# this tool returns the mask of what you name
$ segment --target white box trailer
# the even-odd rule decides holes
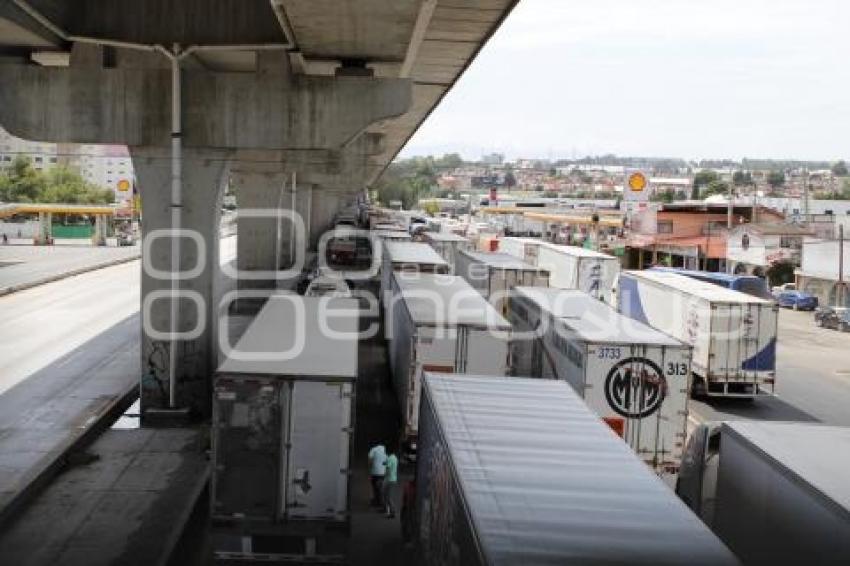
[[[415,532],[416,554],[426,566],[453,564],[468,566],[603,565],[690,565],[715,566],[739,564],[736,558],[710,530],[615,436],[565,383],[533,379],[427,374],[424,381],[416,481]]]
[[[428,273],[447,274],[451,271],[449,264],[428,244],[422,242],[384,241],[382,249],[381,287],[380,294],[385,309],[391,297],[392,287],[392,280],[394,272],[417,273]]]
[[[567,381],[591,409],[611,426],[641,458],[660,475],[675,474],[681,462],[687,425],[691,347],[642,323],[629,318],[582,291],[517,287],[510,299],[508,319],[514,329],[512,348],[512,374]]]
[[[470,285],[481,293],[503,316],[507,311],[506,299],[509,292],[516,286],[534,286],[547,287],[549,283],[549,272],[530,265],[508,254],[497,252],[478,252],[469,250],[458,253],[455,273],[463,277]]]
[[[453,269],[455,265],[458,252],[472,249],[472,243],[468,238],[449,232],[423,232],[422,236],[426,242],[432,246],[438,254],[446,260]]]
[[[540,239],[524,237],[505,237],[500,239],[499,244],[499,251],[513,256],[520,260],[533,266],[538,266],[538,248],[546,242]]]
[[[773,302],[673,273],[656,271],[625,271],[620,274],[617,286],[617,305],[620,312],[693,346],[692,370],[694,374],[693,387],[695,393],[716,396],[754,397],[761,393],[772,394],[775,382],[778,307]]]
[[[349,523],[349,474],[353,435],[355,383],[358,365],[358,302],[354,299],[301,297],[295,293],[271,296],[215,374],[213,395],[211,513],[214,524],[237,531],[238,536],[270,535],[299,540],[295,556],[308,555],[314,547],[326,550],[332,559],[345,553],[345,533]],[[242,554],[251,554],[243,545]]]
[[[493,375],[508,375],[511,326],[484,298],[460,277],[448,275],[420,274],[414,279],[398,273],[393,277],[396,290],[386,316],[388,331],[391,338],[388,353],[394,386],[402,413],[402,436],[405,441],[415,441],[419,411],[421,377],[424,371],[451,373],[485,373]]]
[[[549,286],[564,289],[578,289],[607,302],[611,303],[611,289],[620,270],[620,262],[616,257],[577,247],[547,243],[538,247],[538,257],[537,266],[550,272]]]
[[[850,483],[847,478],[850,467],[850,428],[808,423],[732,421],[707,429],[708,422],[699,432],[712,431],[708,441],[704,435],[689,442],[687,460],[689,466],[683,468],[677,491],[718,535],[746,564],[765,565],[788,564],[846,565],[850,560]]]

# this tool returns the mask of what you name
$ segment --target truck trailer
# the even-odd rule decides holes
[[[809,564],[845,566],[850,560],[850,483],[847,478],[850,467],[850,428],[813,423],[750,421],[704,423],[693,430],[677,485],[677,493],[746,564],[771,566]]]
[[[621,313],[651,326],[692,346],[693,393],[699,395],[754,398],[760,394],[772,394],[775,382],[778,307],[772,302],[674,273],[654,271],[624,271],[619,277],[617,287],[617,306]]]
[[[470,285],[481,293],[503,316],[507,311],[507,305],[506,300],[509,293],[515,286],[532,286],[549,287],[549,272],[530,265],[506,253],[493,252],[462,251],[458,253],[455,273],[463,277]]]
[[[564,289],[577,289],[585,292],[598,299],[611,303],[611,289],[620,270],[620,264],[618,258],[590,250],[573,246],[559,245],[547,243],[538,247],[538,267],[548,270],[550,274],[549,286]]]
[[[508,319],[515,329],[512,344],[512,374],[567,381],[581,398],[631,446],[635,453],[660,475],[677,473],[685,443],[691,350],[689,346],[644,324],[629,318],[581,291],[517,287],[510,299]]]
[[[499,248],[501,252],[509,254],[526,263],[533,266],[537,266],[538,262],[538,247],[546,243],[542,239],[523,237],[505,237],[500,239]]]
[[[390,298],[393,274],[397,272],[414,273],[432,273],[447,274],[451,271],[449,264],[429,245],[422,242],[384,241],[382,252],[381,285],[380,292],[385,309]]]
[[[301,297],[295,293],[271,296],[214,375],[212,446],[211,515],[219,546],[215,552],[219,559],[252,559],[258,554],[274,556],[276,560],[340,560],[345,556],[350,517],[349,496],[350,458],[353,440],[355,383],[357,375],[358,302],[354,299]],[[262,551],[255,546],[255,540],[262,540]]]
[[[561,564],[650,565],[733,565],[739,562],[715,535],[601,422],[566,383],[546,380],[465,375],[426,374],[423,389],[413,531],[418,555],[425,566],[452,564],[468,566],[528,566]]]
[[[422,372],[508,374],[511,326],[486,300],[460,277],[445,275],[423,274],[413,280],[396,274],[394,281],[396,290],[387,313],[388,331],[390,338],[388,355],[394,385],[402,415],[402,440],[414,451],[418,425]]]
[[[421,234],[424,241],[431,245],[444,260],[454,269],[458,252],[464,250],[468,250],[472,248],[472,243],[468,238],[449,232],[438,232],[428,231]]]

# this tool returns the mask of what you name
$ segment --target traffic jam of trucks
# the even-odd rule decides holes
[[[381,270],[358,285],[379,295],[375,303],[400,420],[395,435],[407,479],[401,512],[404,537],[420,564],[850,564],[850,429],[798,423],[724,422],[688,423],[690,397],[759,398],[772,395],[775,386],[778,307],[769,300],[720,287],[671,271],[621,271],[617,257],[528,238],[506,238],[500,251],[476,251],[473,240],[448,229],[444,234],[389,211],[371,211],[366,222]],[[354,431],[362,302],[336,293],[315,296],[280,291],[273,293],[218,369],[215,380],[210,499],[220,559],[345,562],[350,529]],[[287,553],[271,554],[258,550],[268,536],[289,540]]]

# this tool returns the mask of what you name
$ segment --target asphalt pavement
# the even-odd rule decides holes
[[[140,249],[139,245],[122,247],[112,246],[93,246],[89,244],[65,242],[61,245],[47,246],[19,245],[0,245],[0,296],[64,278],[71,274],[81,273],[123,262],[131,261],[140,257]]]
[[[812,312],[798,312],[782,309],[779,318],[775,396],[758,398],[752,401],[732,399],[691,400],[690,413],[695,421],[744,419],[750,420],[797,421],[820,422],[833,425],[850,426],[850,334],[816,327]]]

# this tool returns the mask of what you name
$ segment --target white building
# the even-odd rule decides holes
[[[795,271],[797,287],[818,296],[821,305],[834,305],[838,303],[839,280],[844,281],[844,302],[846,306],[850,306],[850,294],[847,290],[847,283],[850,278],[850,242],[846,241],[842,247],[838,240],[815,238],[810,237],[804,239],[802,247],[802,258],[801,267]],[[840,255],[839,250],[843,247],[843,263],[839,261]]]
[[[131,160],[127,148],[123,146],[60,144],[34,142],[17,138],[0,128],[0,167],[7,167],[19,156],[29,157],[35,169],[42,171],[61,164],[77,169],[85,180],[100,187],[112,189],[115,194],[115,201],[119,203],[132,200],[132,188],[135,178]]]
[[[728,233],[726,251],[727,263],[731,272],[739,274],[750,274],[764,277],[769,275],[772,268],[778,264],[789,263],[795,267],[800,265],[804,237],[813,235],[812,231],[799,225],[774,223],[770,224],[753,224],[749,223],[737,226]]]

